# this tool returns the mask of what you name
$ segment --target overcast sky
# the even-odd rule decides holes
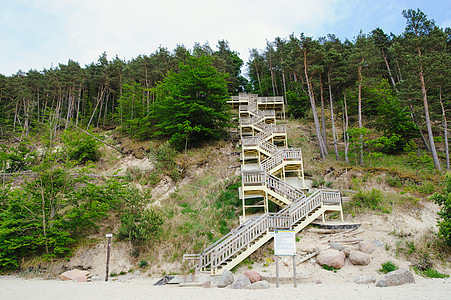
[[[401,34],[406,23],[401,13],[403,9],[420,9],[440,27],[451,27],[451,0],[445,0],[267,0],[125,0],[0,0],[0,73],[8,76],[16,73],[19,69],[23,71],[48,69],[71,59],[79,62],[81,66],[97,61],[100,54],[106,51],[110,60],[117,55],[122,59],[129,60],[141,54],[151,54],[160,46],[172,51],[179,43],[191,49],[196,41],[203,44],[207,41],[215,51],[218,40],[228,40],[231,49],[240,53],[240,57],[247,63],[249,48],[264,49],[267,40],[273,41],[276,36],[287,38],[292,33],[298,35],[302,32],[315,38],[331,33],[336,34],[342,41],[346,38],[352,41],[361,29],[365,34],[379,26],[387,33]]]

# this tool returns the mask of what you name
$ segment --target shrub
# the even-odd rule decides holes
[[[145,268],[144,267],[148,266],[148,262],[146,260],[142,259],[139,264],[140,269],[141,268]]]
[[[398,269],[398,266],[394,263],[390,261],[388,261],[384,263],[383,262],[381,270],[380,268],[379,271],[380,272],[386,274],[393,271]]]
[[[99,142],[93,137],[83,133],[65,131],[62,137],[62,140],[65,146],[65,150],[69,158],[80,163],[85,163],[89,161],[97,161],[100,157],[99,146]]]
[[[390,207],[384,203],[383,198],[381,191],[374,189],[370,190],[372,191],[363,191],[361,190],[352,197],[354,205],[359,208],[368,208],[372,210],[376,210],[385,213],[390,213]]]
[[[439,217],[437,225],[439,229],[438,235],[445,239],[447,245],[451,246],[451,174],[447,174],[444,182],[443,183],[444,188],[443,189],[443,193],[434,193],[430,198],[440,206],[440,210],[438,213]]]

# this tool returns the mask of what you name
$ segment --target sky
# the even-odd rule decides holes
[[[342,40],[346,39],[353,40],[360,32],[367,33],[378,27],[387,33],[402,34],[406,24],[401,12],[405,9],[420,9],[441,28],[451,27],[451,1],[447,0],[254,0],[65,0],[0,0],[0,74],[9,76],[21,70],[25,72],[32,69],[39,71],[55,67],[60,63],[66,64],[69,59],[79,62],[81,66],[95,62],[104,51],[110,60],[117,56],[127,61],[139,55],[148,55],[163,47],[171,51],[178,45],[182,44],[191,50],[195,42],[202,44],[208,43],[214,51],[219,40],[228,40],[231,50],[238,52],[243,60],[247,63],[250,48],[265,49],[267,41],[273,41],[275,37],[287,38],[291,33],[297,36],[301,33],[316,38],[332,33]]]

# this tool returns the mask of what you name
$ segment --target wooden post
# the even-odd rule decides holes
[[[293,260],[293,275],[294,285],[295,289],[297,287],[296,276],[296,267],[295,258],[296,256],[294,255],[292,256]]]
[[[113,235],[111,232],[107,234],[106,233],[106,237],[108,237],[107,255],[106,268],[106,274],[105,281],[108,281],[109,267],[110,253],[111,243],[111,239]]]
[[[279,260],[278,256],[274,257],[276,258],[276,287],[279,287]]]

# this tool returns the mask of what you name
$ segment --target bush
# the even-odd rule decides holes
[[[372,191],[363,191],[361,190],[352,197],[354,205],[359,208],[368,208],[372,210],[380,211],[384,213],[389,213],[391,208],[384,203],[383,198],[381,191],[374,189],[370,190]]]
[[[394,263],[390,261],[388,261],[384,263],[383,262],[381,270],[380,268],[379,271],[380,272],[386,274],[393,271],[398,269],[398,266]]]
[[[444,188],[442,194],[435,192],[430,198],[441,207],[438,213],[439,217],[437,225],[439,229],[438,235],[444,238],[447,245],[451,247],[451,174],[447,174],[444,182],[443,183]]]
[[[100,157],[99,146],[99,142],[93,137],[83,133],[65,131],[62,137],[62,140],[65,146],[67,155],[68,155],[69,159],[76,161],[80,163],[85,163],[89,161],[96,162]]]

